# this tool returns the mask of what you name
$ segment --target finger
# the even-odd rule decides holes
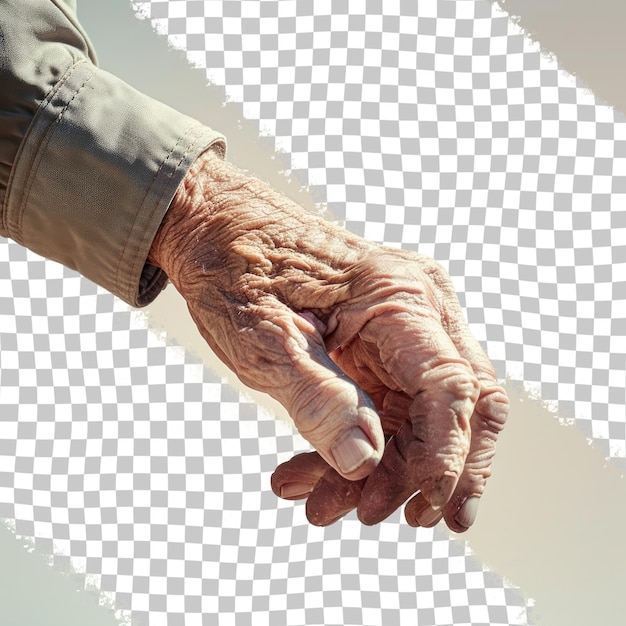
[[[387,517],[398,508],[417,490],[422,490],[422,495],[430,509],[439,511],[452,495],[458,482],[458,474],[452,472],[440,475],[440,466],[434,459],[437,455],[432,446],[427,445],[424,441],[416,440],[410,422],[406,422],[394,437],[390,439],[380,464],[368,479],[364,487],[358,507],[359,519],[364,523],[370,525],[378,523]],[[437,466],[433,472],[433,465]]]
[[[289,500],[295,500],[305,498],[311,493],[318,482],[329,468],[325,460],[316,452],[310,452],[296,455],[276,468],[271,478],[271,488],[278,497]]]
[[[470,421],[471,431],[470,451],[467,458],[464,470],[450,502],[444,509],[444,518],[450,529],[456,532],[464,532],[476,521],[480,498],[484,492],[487,480],[491,473],[491,464],[495,454],[498,435],[505,426],[509,408],[509,402],[504,390],[497,380],[492,365],[479,343],[471,333],[467,324],[449,276],[438,264],[433,264],[429,274],[442,293],[442,323],[460,355],[469,362],[480,383],[479,397]]]
[[[306,511],[307,519],[313,524],[319,526],[325,526],[335,522],[357,506],[365,480],[351,481],[341,476],[316,452],[310,452],[296,455],[286,462],[278,466],[272,476],[271,481],[272,490],[278,496],[288,500],[307,498]]]
[[[384,439],[379,417],[371,401],[365,393],[334,364],[326,351],[321,335],[312,323],[272,298],[267,298],[253,305],[247,305],[237,321],[240,327],[239,331],[220,334],[221,355],[232,367],[242,381],[251,387],[268,393],[282,404],[291,415],[300,434],[310,442],[325,460],[343,476],[351,480],[358,480],[370,474],[381,458],[384,447]]]
[[[448,527],[455,532],[462,533],[469,529],[475,522],[478,513],[480,498],[484,492],[487,480],[491,473],[491,468],[498,433],[506,421],[509,403],[504,390],[498,385],[488,380],[482,380],[480,396],[470,422],[471,426],[471,437],[470,450],[462,473],[456,488],[449,502],[441,511]],[[423,494],[418,494],[405,506],[405,516],[408,523],[413,526],[430,526],[429,511],[433,511]]]
[[[296,499],[307,498],[306,513],[310,522],[319,526],[325,526],[335,522],[357,506],[360,499],[364,481],[348,481],[336,473],[317,452],[298,454],[276,468],[271,480],[272,488],[275,494],[285,499]],[[407,421],[412,400],[405,393],[388,391],[381,405],[382,409],[381,418],[386,437],[396,433],[402,423]]]
[[[366,478],[355,481],[351,481],[343,477],[332,468],[328,468],[309,496],[306,503],[306,513],[308,521],[317,526],[326,526],[335,522],[357,507]]]
[[[434,315],[416,309],[414,314],[396,311],[372,319],[361,334],[364,340],[377,343],[385,369],[390,372],[406,394],[415,397],[409,411],[409,422],[403,425],[387,447],[380,464],[370,477],[364,489],[358,509],[360,519],[367,524],[377,523],[386,517],[414,492],[420,490],[435,509],[442,508],[452,495],[463,470],[470,445],[470,420],[478,394],[478,383],[467,361],[462,358]]]
[[[443,510],[434,510],[424,496],[420,493],[409,500],[405,507],[405,517],[409,525],[416,527],[423,527],[427,528],[435,526],[443,517]]]
[[[464,469],[454,494],[443,512],[446,523],[451,530],[458,533],[464,532],[475,523],[478,512],[480,499],[484,493],[487,481],[491,474],[492,461],[496,451],[497,436],[504,425],[508,414],[509,402],[504,390],[499,385],[483,380],[481,384],[481,395],[471,420],[472,434],[470,449]]]

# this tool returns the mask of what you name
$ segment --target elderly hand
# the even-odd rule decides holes
[[[185,299],[200,332],[219,357],[249,386],[268,393],[284,405],[301,433],[318,452],[297,456],[277,469],[271,483],[277,494],[290,499],[308,497],[307,514],[311,523],[329,524],[357,505],[360,519],[369,525],[383,520],[418,490],[404,511],[412,525],[433,525],[443,516],[451,529],[461,532],[473,523],[495,449],[497,435],[506,420],[508,402],[483,351],[469,333],[451,282],[443,269],[432,260],[416,254],[372,244],[305,210],[209,151],[196,161],[177,193],[154,241],[148,262],[163,268]],[[390,439],[385,447],[383,429]]]
[[[509,402],[486,355],[469,331],[448,275],[435,261],[422,256],[398,251],[397,266],[388,268],[386,279],[395,281],[381,312],[367,321],[354,337],[331,353],[334,362],[369,394],[379,412],[388,442],[381,463],[367,479],[349,481],[342,477],[315,452],[299,454],[277,468],[272,477],[272,488],[277,495],[287,499],[307,498],[307,517],[311,523],[322,526],[331,524],[356,507],[361,521],[370,525],[381,521],[418,490],[405,508],[406,521],[413,526],[432,527],[443,518],[450,529],[456,532],[465,532],[474,522],[495,452],[497,436],[504,426],[508,414]],[[413,285],[406,285],[407,274],[413,278]]]

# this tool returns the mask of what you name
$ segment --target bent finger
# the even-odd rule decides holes
[[[362,490],[367,478],[351,481],[343,477],[332,468],[328,468],[307,499],[306,506],[307,520],[317,526],[326,526],[335,522],[357,507],[360,499]]]
[[[351,481],[341,476],[316,452],[298,454],[277,467],[271,478],[272,491],[278,496],[288,500],[307,499],[306,510],[307,519],[313,524],[319,526],[326,526],[338,520],[357,506],[365,480]]]
[[[466,321],[450,278],[440,266],[433,264],[430,273],[431,278],[438,286],[442,294],[442,323],[460,355],[468,361],[480,384],[479,397],[470,421],[471,429],[471,440],[470,449],[462,476],[450,502],[444,511],[444,517],[449,528],[456,532],[465,532],[476,520],[480,498],[484,492],[487,480],[491,474],[491,464],[496,451],[497,437],[506,424],[509,408],[509,401],[505,391],[498,381],[491,362],[479,343],[472,334]]]
[[[414,396],[409,412],[409,422],[401,427],[386,449],[381,462],[368,481],[359,504],[359,516],[364,523],[376,523],[386,517],[413,493],[419,490],[435,509],[442,508],[452,496],[463,469],[470,446],[470,420],[479,392],[479,385],[468,362],[462,358],[434,315],[422,314],[413,315],[408,312],[393,312],[387,316],[381,316],[372,320],[362,335],[366,340],[377,341],[383,363],[407,395]]]
[[[316,452],[309,452],[296,455],[276,468],[271,477],[271,489],[277,496],[287,500],[298,500],[308,496],[329,467],[325,460]]]

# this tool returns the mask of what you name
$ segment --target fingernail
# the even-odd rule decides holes
[[[429,506],[425,511],[421,513],[417,519],[418,523],[423,527],[427,527],[439,521],[443,516],[442,512],[440,510],[436,510]]]
[[[309,522],[315,526],[321,527],[325,527],[335,523],[345,516],[345,512],[341,513],[334,518],[328,519],[322,515],[310,515],[307,509],[307,518]]]
[[[332,453],[339,468],[345,474],[349,474],[357,469],[373,456],[375,452],[369,439],[360,428],[356,427],[349,431],[332,449]]]
[[[457,523],[466,528],[471,527],[474,523],[477,515],[480,499],[478,496],[474,496],[467,499],[456,514],[455,519]]]
[[[449,501],[456,486],[457,478],[453,476],[444,475],[433,486],[430,497],[430,505],[434,510],[438,510],[445,505]]]
[[[291,483],[287,483],[281,486],[280,491],[280,497],[286,499],[297,499],[306,497],[312,490],[312,485],[308,483],[296,482]]]

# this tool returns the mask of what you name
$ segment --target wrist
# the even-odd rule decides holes
[[[245,276],[248,282],[261,278],[280,283],[278,277],[297,282],[296,274],[307,274],[323,280],[327,279],[362,259],[372,245],[320,216],[306,211],[295,203],[209,150],[198,158],[183,180],[158,231],[149,255],[149,262],[164,270],[176,288],[181,292],[190,283],[219,283]]]
[[[224,161],[222,157],[212,150],[208,150],[197,158],[188,171],[178,188],[156,234],[148,256],[148,262],[164,271],[177,287],[186,259],[197,252],[197,242],[201,239],[206,247],[206,231],[211,213],[218,211],[226,201],[233,203],[238,199],[234,192],[245,183],[243,173]]]

